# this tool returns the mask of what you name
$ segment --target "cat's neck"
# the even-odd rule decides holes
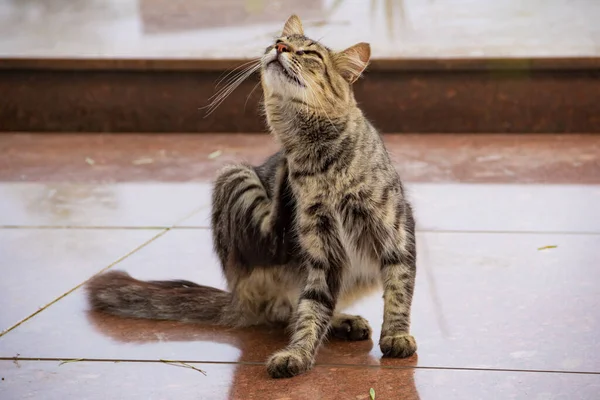
[[[326,109],[310,105],[298,100],[286,99],[274,97],[265,101],[265,110],[269,127],[271,131],[283,146],[284,150],[289,147],[294,148],[301,146],[310,148],[327,146],[334,142],[339,141],[349,127],[355,124],[357,120],[364,118],[361,111],[357,108],[355,103],[342,105]]]
[[[329,165],[331,158],[343,153],[351,154],[359,151],[357,147],[364,137],[374,132],[358,107],[348,107],[333,115],[324,115],[318,110],[305,107],[293,107],[283,102],[265,104],[268,124],[271,131],[281,145],[291,171],[304,171],[304,173],[312,173],[322,171],[325,166]]]

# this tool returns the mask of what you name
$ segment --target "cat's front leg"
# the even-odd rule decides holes
[[[384,289],[384,318],[379,345],[384,356],[404,358],[413,355],[417,349],[416,341],[410,333],[410,314],[416,274],[416,254],[413,234],[409,234],[403,245],[384,254],[381,261],[381,267]]]
[[[307,272],[307,280],[299,300],[292,338],[288,346],[284,349],[272,355],[268,362],[267,369],[271,377],[278,378],[290,377],[303,373],[312,367],[317,350],[329,328],[336,305],[340,289],[343,270],[348,266],[348,257],[341,243],[333,215],[320,203],[314,203],[299,213],[297,217],[300,249]]]

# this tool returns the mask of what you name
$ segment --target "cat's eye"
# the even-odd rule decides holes
[[[298,55],[304,55],[305,53],[305,51],[301,50],[297,50],[296,53]]]

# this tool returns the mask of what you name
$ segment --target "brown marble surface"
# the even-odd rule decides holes
[[[0,316],[0,333],[46,306],[60,296],[66,293],[118,259],[153,238],[157,233],[150,230],[62,230],[56,231],[32,229],[0,229],[0,251],[2,262],[2,275],[0,287],[0,302],[2,309]]]
[[[382,359],[376,340],[352,343],[330,340],[320,349],[315,369],[301,377],[280,381],[270,380],[265,371],[265,358],[286,343],[285,331],[261,328],[236,330],[164,321],[131,320],[90,312],[79,285],[106,268],[124,270],[141,279],[186,279],[222,288],[224,283],[211,243],[208,221],[211,175],[226,162],[259,162],[276,147],[267,135],[14,135],[0,135],[0,331],[0,399],[63,398],[357,399],[368,399],[372,387],[378,399],[398,398],[415,399],[595,399],[600,389],[598,290],[600,250],[600,185],[598,135],[477,135],[409,135],[385,137],[395,163],[403,175],[417,214],[418,273],[411,328],[420,346],[417,355],[405,360]],[[382,321],[381,293],[373,293],[347,309],[368,319],[377,339]],[[207,374],[162,363],[161,359],[191,362]]]
[[[492,233],[424,232],[417,236],[419,267],[413,310],[412,329],[419,341],[418,359],[396,360],[383,358],[376,341],[348,343],[332,340],[325,344],[316,361],[321,364],[364,365],[397,367],[411,365],[430,368],[437,367],[545,370],[600,373],[600,362],[595,352],[600,321],[594,310],[599,303],[595,284],[600,277],[594,261],[600,259],[600,235]],[[0,357],[11,357],[18,353],[23,357],[149,360],[162,359],[219,362],[264,362],[270,354],[286,343],[285,332],[273,329],[255,329],[235,330],[169,322],[135,321],[89,312],[81,288],[72,293],[0,339]],[[210,231],[205,229],[170,230],[111,268],[124,270],[141,279],[182,278],[221,288],[225,288],[216,257],[212,253]],[[382,316],[381,293],[376,292],[351,307],[346,311],[366,317],[372,325],[374,338],[379,338]],[[59,264],[53,260],[41,262],[47,269]],[[558,246],[553,249],[537,250],[548,245]],[[20,284],[21,291],[28,290]]]
[[[303,17],[306,34],[337,51],[364,40],[371,44],[373,61],[365,77],[356,86],[356,95],[370,119],[384,132],[478,132],[514,132],[557,133],[600,132],[600,107],[597,99],[600,88],[600,2],[593,0],[505,0],[499,3],[486,0],[303,0],[222,0],[59,0],[37,1],[5,0],[0,3],[0,93],[0,131],[73,132],[261,132],[264,123],[256,117],[260,93],[250,94],[256,82],[251,78],[242,84],[210,118],[203,119],[198,109],[206,105],[215,93],[215,82],[221,74],[261,55],[292,12]]]
[[[600,388],[600,376],[580,374],[551,374],[509,371],[470,371],[435,369],[394,369],[318,366],[308,374],[289,380],[271,380],[265,374],[262,366],[237,364],[212,364],[194,363],[193,366],[205,372],[206,376],[196,371],[155,362],[149,363],[124,363],[79,361],[60,365],[60,360],[44,361],[19,361],[17,366],[12,360],[0,361],[0,394],[7,398],[34,398],[55,399],[76,398],[95,399],[118,398],[138,399],[159,398],[231,400],[295,400],[306,399],[315,400],[346,399],[368,400],[370,389],[374,390],[376,399],[446,399],[450,400],[481,399],[499,400],[508,398],[517,400],[574,398],[584,400],[595,399]]]
[[[262,163],[269,155],[277,151],[278,147],[273,138],[265,134],[182,134],[178,133],[160,134],[51,134],[5,133],[0,135],[0,180],[18,182],[67,182],[94,183],[159,181],[168,182],[206,181],[212,179],[216,171],[229,162],[244,161],[254,164]],[[539,134],[485,134],[389,134],[384,137],[393,161],[405,181],[416,182],[529,183],[600,184],[600,134]]]
[[[158,133],[186,132],[193,133],[261,133],[266,131],[260,105],[262,92],[253,88],[259,83],[255,75],[239,85],[209,117],[205,108],[217,91],[215,84],[227,71],[170,70],[170,64],[163,70],[144,70],[128,71],[108,69],[87,70],[83,68],[55,71],[50,65],[43,69],[0,69],[0,116],[2,132],[54,132]],[[569,133],[600,133],[600,69],[594,66],[582,69],[561,68],[534,71],[526,62],[515,69],[509,70],[489,64],[489,68],[471,69],[454,69],[377,71],[369,71],[354,86],[356,98],[367,117],[384,133]]]

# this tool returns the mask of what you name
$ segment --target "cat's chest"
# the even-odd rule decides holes
[[[365,238],[369,233],[356,226],[352,221],[345,218],[343,214],[347,214],[347,209],[341,206],[346,199],[348,193],[353,193],[347,186],[347,182],[338,179],[312,178],[291,185],[298,200],[297,212],[302,214],[306,210],[314,209],[315,205],[319,205],[318,209],[327,211],[328,215],[335,221],[333,228],[335,232],[333,232],[340,240],[349,261],[345,274],[348,280],[372,280],[373,276],[379,276],[379,269],[370,249],[360,247],[372,242],[371,238]],[[313,215],[308,210],[305,215]]]
[[[291,187],[296,196],[307,201],[326,195],[330,199],[332,199],[343,193],[346,189],[339,177],[328,177],[327,175],[313,176],[305,176],[299,175],[290,180]]]
[[[345,227],[338,217],[338,233],[343,247],[348,258],[348,263],[343,273],[342,286],[344,291],[350,291],[359,286],[370,287],[380,282],[380,269],[379,264],[368,249],[361,248],[360,243],[357,239],[360,233],[353,231],[351,227]]]

